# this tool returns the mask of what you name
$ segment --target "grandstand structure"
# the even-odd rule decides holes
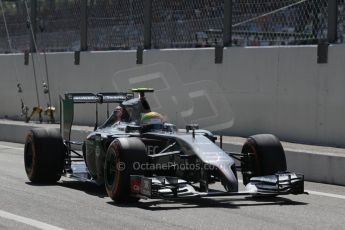
[[[344,0],[200,0],[32,0],[1,0],[0,15],[0,53],[23,52],[30,49],[34,51],[59,52],[85,50],[106,50],[135,49],[139,47],[160,49],[167,48],[187,48],[221,46],[262,46],[316,44],[321,42],[338,43],[345,43],[345,4]]]

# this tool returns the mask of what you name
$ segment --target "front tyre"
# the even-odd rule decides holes
[[[123,202],[136,201],[139,199],[134,199],[130,197],[130,175],[144,175],[144,170],[138,166],[148,162],[148,157],[146,153],[146,149],[144,144],[139,138],[131,137],[129,138],[119,138],[114,140],[110,145],[107,151],[106,155],[104,171],[104,176],[105,186],[107,193],[110,198],[116,202]]]
[[[251,136],[247,139],[242,148],[242,153],[248,156],[245,161],[241,161],[241,165],[243,177],[243,184],[246,185],[249,183],[251,177],[257,176],[272,175],[278,172],[283,172],[287,170],[286,158],[284,150],[279,140],[276,136],[269,134],[259,134]]]

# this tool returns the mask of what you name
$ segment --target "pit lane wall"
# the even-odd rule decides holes
[[[223,64],[215,64],[215,49],[152,50],[143,52],[143,64],[136,64],[136,51],[88,52],[81,52],[80,65],[74,65],[74,53],[53,53],[47,55],[48,74],[52,104],[59,108],[59,96],[67,92],[94,92],[123,91],[135,87],[154,87],[157,93],[148,96],[153,110],[163,113],[167,119],[181,127],[186,123],[199,123],[202,128],[214,130],[226,135],[246,136],[258,133],[272,133],[286,141],[343,147],[345,146],[345,124],[343,120],[345,116],[345,45],[334,45],[329,47],[328,64],[317,64],[317,46],[237,48],[224,49]],[[20,119],[20,96],[31,109],[37,102],[32,58],[29,59],[29,65],[24,65],[24,55],[0,55],[1,80],[0,89],[0,118]],[[42,81],[46,81],[44,55],[34,55],[38,86],[40,105],[44,107],[48,101],[48,95],[43,93]],[[95,105],[76,105],[76,124],[93,124],[95,120]],[[106,118],[106,105],[100,107],[100,122]],[[22,84],[23,93],[17,94],[17,82]],[[59,119],[59,109],[57,108],[57,119]]]

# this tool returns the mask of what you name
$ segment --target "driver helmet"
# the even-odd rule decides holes
[[[162,115],[156,112],[149,112],[142,115],[141,122],[142,132],[160,131],[164,129],[163,128],[164,119]]]

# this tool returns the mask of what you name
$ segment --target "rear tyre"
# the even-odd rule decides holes
[[[132,198],[130,196],[130,175],[144,175],[144,170],[138,166],[142,165],[148,162],[148,157],[146,153],[146,149],[144,143],[138,138],[133,137],[131,138],[119,138],[114,140],[110,145],[107,151],[106,155],[104,171],[104,178],[106,190],[108,195],[113,201],[118,202],[134,202],[140,199]]]
[[[278,138],[273,135],[269,134],[260,134],[249,137],[244,144],[242,149],[242,153],[246,154],[250,153],[251,156],[246,159],[246,160],[241,162],[241,165],[243,177],[243,184],[246,185],[249,183],[251,177],[258,176],[270,175],[274,174],[278,172],[286,171],[287,169],[286,159],[284,150]]]
[[[54,129],[39,129],[34,129],[29,132],[26,137],[25,145],[24,150],[24,160],[25,170],[29,180],[35,183],[53,183],[60,180],[64,165],[65,153],[66,153],[64,144],[61,136],[58,130]]]

